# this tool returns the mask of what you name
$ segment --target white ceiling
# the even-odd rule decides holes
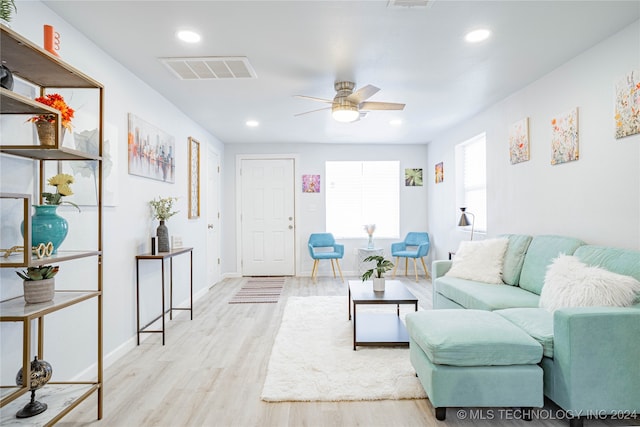
[[[94,1],[70,0],[43,2],[224,143],[426,143],[443,131],[529,84],[640,17],[640,1],[467,1],[435,0],[426,8],[390,8],[386,0],[348,1]],[[406,103],[404,111],[375,111],[356,123],[344,124],[331,120],[329,110],[297,117],[293,114],[325,107],[319,103],[292,97],[299,94],[332,99],[334,80],[354,80],[357,88],[369,83],[382,89],[369,100]],[[205,56],[246,56],[257,74],[257,79],[181,81],[158,60],[163,57],[201,57]],[[480,27],[491,28],[492,38],[475,46],[462,40],[468,30]],[[203,35],[198,45],[188,45],[175,39],[177,29],[194,29]],[[249,128],[244,123],[251,118],[260,122],[258,128]],[[390,119],[402,119],[402,127],[390,126]]]

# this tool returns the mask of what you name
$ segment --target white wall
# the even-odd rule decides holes
[[[118,206],[104,208],[104,352],[107,364],[116,356],[134,345],[136,322],[135,287],[135,255],[149,251],[150,236],[155,235],[156,221],[152,220],[148,201],[157,196],[174,196],[179,198],[178,205],[179,213],[168,221],[169,233],[183,236],[184,245],[194,247],[194,294],[204,293],[210,284],[206,284],[206,216],[193,220],[187,219],[188,156],[187,149],[188,136],[192,136],[202,143],[201,153],[206,153],[206,144],[212,144],[222,157],[224,147],[221,142],[187,117],[167,100],[126,69],[41,3],[19,2],[19,11],[11,23],[12,29],[38,44],[42,43],[43,24],[51,24],[62,36],[61,58],[105,86],[105,123],[116,130],[118,147],[117,168]],[[95,302],[51,315],[47,327],[45,359],[54,366],[54,378],[67,379],[88,368],[96,359],[87,348],[94,349],[92,335],[95,331]],[[127,168],[127,115],[129,111],[176,137],[176,183],[170,184],[130,175]],[[33,171],[28,161],[3,155],[0,159],[0,168],[2,175],[1,192],[32,193]],[[22,333],[16,324],[2,323],[2,364],[0,379],[2,384],[11,384],[20,365],[21,347],[18,342],[9,344]],[[160,313],[160,261],[146,261],[141,267],[143,294],[143,312],[151,318]],[[90,263],[62,263],[58,282],[66,288],[87,289],[83,281],[92,277]],[[176,258],[174,265],[175,285],[178,289],[174,299],[180,303],[187,299],[188,256]],[[1,269],[0,300],[22,294],[21,282],[12,269]],[[72,249],[84,217],[79,215],[91,215],[95,208],[83,207],[83,214],[64,209],[62,213],[69,220],[72,231],[63,245]],[[3,131],[3,139],[9,136]]]
[[[614,86],[618,79],[633,70],[640,70],[640,22],[636,22],[540,79],[476,116],[441,135],[428,145],[428,206],[429,229],[433,236],[437,258],[444,259],[449,251],[456,249],[461,239],[469,239],[455,229],[460,214],[455,201],[455,168],[454,145],[484,131],[487,131],[487,170],[488,236],[504,233],[554,234],[577,237],[589,243],[640,249],[640,134],[618,140],[614,138]],[[575,107],[579,109],[579,160],[554,166],[550,164],[551,118]],[[531,161],[510,165],[508,147],[508,127],[524,117],[529,117]],[[445,181],[439,185],[432,183],[434,164],[444,161]]]
[[[296,154],[300,163],[296,165],[295,190],[297,215],[296,222],[296,275],[310,275],[312,264],[307,247],[308,238],[310,233],[329,231],[325,229],[325,197],[326,193],[325,162],[331,160],[400,160],[401,181],[404,179],[404,168],[422,168],[425,174],[427,166],[425,145],[410,145],[296,144],[231,144],[226,146],[224,163],[223,182],[225,193],[223,203],[223,252],[222,271],[229,276],[239,274],[236,253],[240,237],[236,234],[237,216],[235,198],[237,187],[235,165],[237,155],[278,154]],[[427,231],[427,186],[406,187],[400,181],[400,239],[378,239],[374,236],[376,247],[383,247],[386,255],[390,257],[390,243],[401,240],[408,231]],[[345,244],[345,255],[341,263],[344,275],[356,274],[357,269],[357,256],[352,252],[360,247],[366,247],[368,236],[363,229],[361,239],[340,239],[339,242]],[[321,174],[321,192],[312,194],[302,192],[301,178],[303,174]],[[330,263],[321,263],[319,275],[332,275]]]

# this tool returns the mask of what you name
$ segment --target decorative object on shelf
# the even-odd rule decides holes
[[[552,153],[551,164],[553,165],[578,160],[579,156],[578,131],[578,107],[551,120],[552,130],[552,139],[551,143]]]
[[[130,112],[128,118],[128,174],[140,176],[169,183],[175,183],[175,138],[149,123],[139,118]]]
[[[60,33],[56,32],[53,26],[44,24],[43,28],[44,38],[44,46],[45,50],[58,57],[59,57],[58,51],[60,50]]]
[[[170,242],[168,229],[165,223],[166,220],[180,211],[173,211],[173,202],[178,200],[174,197],[160,198],[159,196],[158,199],[154,199],[148,203],[152,206],[154,220],[157,219],[161,222],[157,228],[156,233],[158,240],[158,252],[170,252]]]
[[[48,257],[52,255],[54,248],[52,241],[46,244],[42,243],[37,246],[32,246],[32,254],[36,256],[39,260],[46,256]],[[5,251],[4,258],[8,258],[14,253],[24,252],[24,246],[14,246],[8,249],[0,249],[0,251]]]
[[[68,204],[80,209],[75,203],[68,201],[63,201],[61,197],[73,195],[70,185],[74,182],[74,178],[70,175],[66,174],[58,174],[48,179],[48,185],[56,187],[56,193],[44,192],[42,194],[46,204],[42,205],[34,205],[35,213],[32,217],[32,245],[37,247],[44,243],[46,246],[50,241],[53,246],[52,254],[57,254],[58,249],[68,234],[68,223],[66,219],[57,214],[57,208],[62,204]],[[24,223],[21,226],[21,233],[24,229]]]
[[[630,72],[618,80],[615,87],[615,138],[618,139],[631,135],[640,133],[640,116],[638,113],[638,106],[640,103],[640,69]]]
[[[36,355],[30,366],[29,390],[31,391],[31,401],[15,414],[17,418],[28,418],[39,414],[43,412],[47,409],[47,405],[35,400],[35,391],[41,388],[51,379],[52,373],[52,366],[47,362],[43,360],[39,360]],[[16,376],[16,384],[19,386],[23,386],[23,370],[21,367]]]
[[[43,96],[35,98],[36,101],[56,109],[60,111],[61,122],[62,126],[61,140],[64,139],[65,129],[71,130],[71,120],[74,116],[75,111],[68,106],[61,95],[55,93],[51,94],[47,94]],[[55,137],[57,129],[56,118],[58,117],[54,114],[43,114],[31,117],[28,121],[35,123],[40,141],[42,145],[55,145]]]
[[[24,300],[29,304],[36,304],[46,302],[53,300],[55,293],[55,280],[54,276],[59,272],[59,266],[36,266],[28,267],[27,270],[17,271],[16,274],[23,279]]]
[[[530,160],[529,141],[529,126],[528,117],[526,117],[512,124],[509,128],[509,136],[508,134],[509,144],[510,159],[511,165]]]
[[[364,226],[364,229],[367,233],[369,237],[367,248],[368,249],[374,249],[373,234],[376,228],[376,224],[368,224]]]
[[[443,162],[441,162],[435,165],[435,183],[438,184],[443,182],[444,180],[444,175]]]
[[[423,168],[405,168],[405,186],[423,186]]]
[[[474,225],[475,221],[475,216],[474,214],[470,212],[466,212],[466,207],[461,207],[460,209],[462,213],[459,221],[458,226],[462,227],[471,225],[471,233],[470,240],[473,240]],[[471,215],[472,216],[472,220],[473,221],[469,222],[467,215]]]
[[[9,90],[13,90],[14,83],[13,78],[13,76],[10,70],[4,65],[0,65],[0,85],[1,87]]]
[[[377,292],[384,292],[385,288],[385,282],[384,273],[391,270],[394,266],[392,262],[386,259],[382,256],[377,255],[373,255],[364,259],[364,262],[376,262],[376,266],[370,269],[363,273],[361,277],[363,281],[369,280],[373,275],[373,290]]]
[[[191,137],[189,137],[189,213],[188,218],[198,218],[200,215],[200,143]]]
[[[11,21],[13,12],[17,12],[17,8],[14,0],[0,0],[0,19],[5,22],[8,23]]]

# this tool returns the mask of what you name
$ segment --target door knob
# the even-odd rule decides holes
[[[291,225],[288,226],[289,229],[293,229],[293,226]]]

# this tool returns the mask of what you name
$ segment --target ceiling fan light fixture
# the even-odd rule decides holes
[[[337,106],[332,108],[332,116],[336,121],[340,122],[344,122],[346,123],[355,121],[359,118],[359,113],[357,107],[353,106]]]

